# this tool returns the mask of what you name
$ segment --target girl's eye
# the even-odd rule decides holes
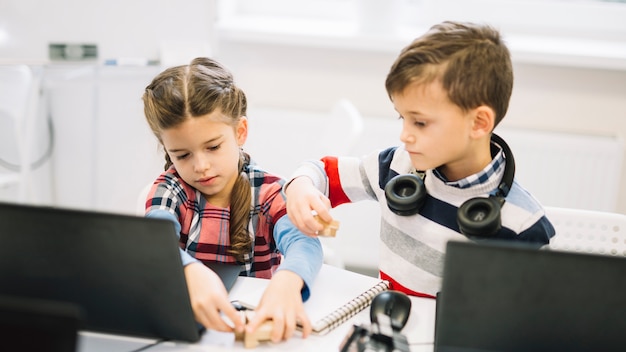
[[[218,145],[208,147],[208,150],[213,151],[220,149],[221,145],[222,144],[218,144]]]
[[[176,156],[176,160],[183,160],[189,156],[189,153],[184,153],[186,154],[178,155]]]
[[[415,125],[419,127],[424,127],[426,126],[426,122],[420,121],[415,121]]]

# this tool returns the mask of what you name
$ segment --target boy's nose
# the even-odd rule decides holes
[[[406,144],[411,143],[415,141],[415,139],[411,133],[407,131],[407,129],[403,127],[401,130],[400,135],[400,140],[401,142]]]

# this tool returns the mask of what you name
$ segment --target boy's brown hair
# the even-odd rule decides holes
[[[489,26],[470,23],[444,22],[434,26],[426,33],[404,48],[392,66],[386,80],[386,88],[389,96],[402,93],[405,88],[412,83],[427,84],[439,79],[450,100],[466,111],[485,104],[495,111],[495,126],[502,120],[507,111],[513,85],[513,70],[509,51],[497,30]]]

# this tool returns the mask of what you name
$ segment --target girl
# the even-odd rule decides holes
[[[145,116],[153,132],[165,150],[165,171],[156,180],[146,201],[146,216],[168,218],[175,222],[179,234],[182,259],[191,302],[196,319],[207,328],[222,331],[234,331],[252,333],[266,319],[273,319],[272,341],[291,338],[298,322],[303,328],[303,338],[312,331],[302,303],[309,297],[309,289],[322,264],[323,254],[319,240],[305,235],[298,231],[286,215],[285,197],[282,192],[283,180],[258,168],[242,149],[248,134],[247,105],[245,94],[234,84],[232,74],[219,63],[209,58],[196,58],[190,64],[167,69],[157,76],[146,89],[143,96]],[[271,279],[256,310],[256,317],[245,327],[229,300],[226,290],[218,276],[202,263],[223,262],[241,266],[241,275]],[[235,327],[223,321],[221,314],[229,318]]]

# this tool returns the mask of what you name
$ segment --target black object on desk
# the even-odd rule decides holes
[[[370,308],[370,316],[371,324],[354,325],[342,342],[340,346],[340,352],[356,352],[371,351],[390,352],[394,351],[401,352],[410,352],[407,337],[400,332],[407,322],[410,313],[411,305],[411,301],[405,294],[398,291],[386,291],[379,294],[373,298]]]
[[[626,259],[622,257],[535,249],[511,242],[466,242],[449,242],[447,246],[441,292],[437,299],[435,342],[435,351],[534,351],[623,351],[626,326]]]
[[[195,320],[190,302],[174,226],[171,221],[118,214],[37,206],[0,203],[0,295],[6,295],[66,302],[77,305],[83,312],[84,330],[126,335],[193,342],[199,340],[203,329]],[[220,270],[217,264],[213,268],[223,280],[230,287],[241,269],[231,266],[225,270]]]
[[[372,323],[378,323],[378,317],[382,314],[388,316],[393,330],[400,331],[407,323],[411,310],[411,300],[407,295],[401,292],[392,290],[388,290],[381,293],[374,297],[370,306],[370,319]]]
[[[77,306],[66,302],[62,302],[30,298],[7,296],[0,296],[0,342],[2,346],[2,350],[19,351],[75,352],[77,348],[78,330],[82,328],[81,311]]]

